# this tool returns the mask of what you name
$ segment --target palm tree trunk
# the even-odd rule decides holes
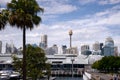
[[[23,80],[26,80],[26,29],[24,25],[23,30]]]

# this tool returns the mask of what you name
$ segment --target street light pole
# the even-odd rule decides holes
[[[74,59],[71,59],[72,63],[72,79],[74,77],[73,72],[73,65]]]

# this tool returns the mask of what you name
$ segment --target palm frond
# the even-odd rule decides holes
[[[17,27],[22,29],[23,26],[27,28],[25,29],[33,29],[34,27],[34,25],[38,25],[41,21],[41,17],[39,16],[37,16],[37,12],[42,12],[45,10],[43,8],[39,7],[39,6],[36,1],[37,0],[12,0],[10,4],[9,2],[7,5],[7,7],[11,12],[11,14],[9,18],[9,22],[11,26],[17,26]]]

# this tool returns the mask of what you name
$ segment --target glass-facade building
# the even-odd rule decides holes
[[[103,49],[104,56],[113,56],[114,54],[114,42],[112,38],[111,37],[107,37],[109,38],[106,38],[105,45]]]

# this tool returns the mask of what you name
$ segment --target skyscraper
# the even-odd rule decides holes
[[[101,55],[103,55],[103,45],[105,44],[101,43],[100,44]]]
[[[89,50],[89,45],[82,45],[81,48],[81,52],[88,50]]]
[[[111,37],[107,37],[109,38],[106,38],[105,42],[105,46],[112,47],[114,47],[114,42],[112,38]]]
[[[55,52],[55,54],[58,54],[58,48],[56,44],[55,43],[52,47],[52,48]]]
[[[100,50],[100,43],[99,42],[95,42],[93,45],[93,50],[96,51]]]
[[[81,54],[87,55],[91,54],[91,52],[89,46],[90,45],[82,45],[81,48]]]
[[[42,48],[47,48],[47,35],[42,35],[41,37],[41,41],[39,46]]]
[[[104,56],[113,56],[114,54],[114,42],[112,38],[111,37],[107,37],[109,38],[106,38],[105,42],[105,46],[103,48],[103,52]]]
[[[11,46],[7,43],[6,44],[6,52],[7,54],[13,52],[11,50]]]
[[[58,54],[58,48],[56,44],[53,45],[53,46],[45,49],[46,56],[47,55],[51,55]]]
[[[92,54],[96,55],[100,55],[101,53],[101,48],[100,50],[101,47],[99,42],[95,42],[93,45],[93,50]]]
[[[66,55],[67,47],[66,45],[62,45],[62,52],[64,55],[65,53]]]
[[[116,47],[118,46],[114,47],[114,56],[118,56],[118,47]]]
[[[17,54],[18,50],[17,49],[12,42],[11,44],[6,43],[6,52],[4,53],[9,54]]]

